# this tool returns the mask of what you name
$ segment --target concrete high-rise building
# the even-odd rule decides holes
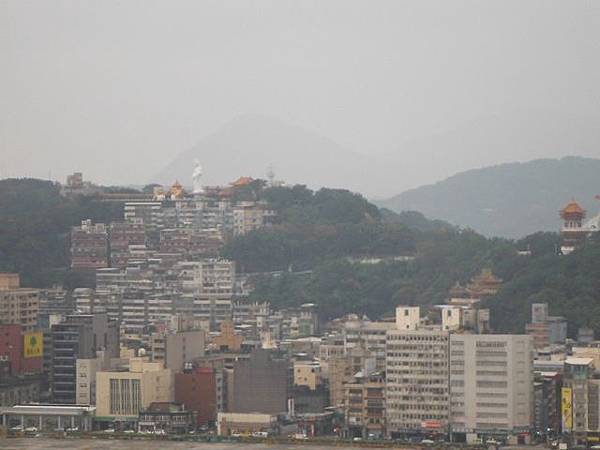
[[[233,309],[232,301],[235,279],[235,265],[233,261],[221,259],[205,259],[200,261],[192,261],[179,263],[174,269],[177,273],[178,285],[181,295],[177,303],[177,311],[184,314],[189,314],[198,319],[208,322],[212,330],[217,330],[221,322],[232,319]]]
[[[50,371],[50,385],[53,401],[57,403],[75,404],[77,396],[76,384],[77,380],[77,359],[91,359],[96,358],[96,351],[104,351],[108,358],[119,358],[119,330],[118,323],[109,320],[106,314],[98,314],[94,315],[67,315],[62,322],[51,326],[52,357]]]
[[[37,328],[39,312],[39,289],[21,288],[19,274],[13,273],[0,273],[0,324],[12,324],[21,325],[25,331],[31,331]]]
[[[388,330],[386,337],[386,397],[387,434],[391,437],[434,431],[446,432],[449,420],[449,332],[436,329],[430,329],[423,327],[412,329],[414,321],[409,322],[401,321],[401,325],[408,326],[408,329]]]
[[[533,421],[533,348],[531,338],[526,335],[496,335],[450,334],[450,392],[451,429],[454,439],[472,441],[479,435],[497,436],[508,435],[523,437],[531,432]]]
[[[551,371],[536,371],[534,383],[534,428],[537,433],[551,437],[555,435],[560,431],[561,423],[561,401],[562,373]]]

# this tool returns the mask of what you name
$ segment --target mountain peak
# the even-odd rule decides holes
[[[234,118],[206,137],[197,145],[177,155],[171,163],[153,179],[162,183],[167,183],[174,179],[189,180],[191,162],[198,158],[205,171],[205,184],[210,185],[227,183],[241,173],[256,178],[264,178],[268,167],[273,165],[277,178],[290,183],[306,184],[316,189],[323,186],[334,187],[343,187],[360,191],[365,186],[357,182],[364,181],[360,174],[363,173],[367,157],[357,154],[318,134],[269,116],[260,114],[243,114]]]

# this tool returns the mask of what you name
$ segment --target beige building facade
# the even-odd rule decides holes
[[[39,313],[39,289],[20,288],[20,279],[18,274],[10,273],[0,273],[0,323],[7,324],[17,324],[23,326],[25,331],[31,331],[37,328],[38,317]]]
[[[293,365],[294,377],[294,385],[299,386],[305,386],[314,391],[322,384],[321,366],[319,362],[313,361],[295,361]]]
[[[96,373],[96,394],[97,416],[103,418],[129,420],[135,420],[142,409],[148,408],[152,402],[172,402],[174,397],[173,372],[169,369],[164,369],[161,362],[149,362],[141,358],[130,359],[130,366],[128,371],[102,371]]]

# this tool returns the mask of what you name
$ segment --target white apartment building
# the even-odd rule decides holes
[[[480,435],[516,435],[529,432],[533,421],[533,345],[529,335],[501,335],[451,334],[450,339],[450,380],[451,432],[461,441],[463,437],[468,441]]]

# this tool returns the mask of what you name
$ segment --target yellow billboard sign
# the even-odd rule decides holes
[[[43,332],[30,332],[24,334],[24,358],[43,357]]]
[[[572,393],[572,389],[570,388],[563,387],[561,393],[561,405],[562,431],[564,432],[571,431],[573,427],[573,414]]]

